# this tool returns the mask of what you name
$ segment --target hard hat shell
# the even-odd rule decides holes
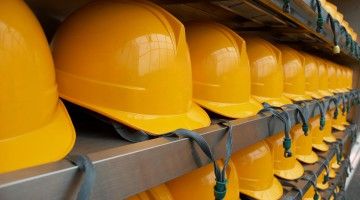
[[[353,70],[350,68],[346,68],[347,80],[347,89],[351,90],[352,88],[352,81],[353,83],[352,79],[353,75]]]
[[[318,161],[318,157],[316,153],[312,150],[312,144],[311,127],[309,127],[309,132],[307,136],[305,136],[302,129],[301,124],[297,124],[292,128],[290,132],[293,143],[294,149],[294,154],[298,160],[304,163],[311,164],[312,164]]]
[[[141,1],[115,1],[105,0],[90,3],[69,16],[60,27],[54,38],[52,45],[60,93],[62,97],[76,104],[101,114],[135,129],[139,129],[154,135],[164,134],[179,128],[195,129],[210,125],[210,120],[206,112],[192,102],[192,87],[191,64],[188,49],[186,42],[184,26],[178,20],[163,9],[152,3]]]
[[[326,121],[323,131],[324,136],[323,137],[324,141],[328,142],[329,143],[333,143],[337,141],[335,137],[332,133],[333,111],[328,111],[325,116],[325,121]]]
[[[216,183],[215,176],[212,163],[210,164],[195,170],[187,174],[172,180],[166,183],[166,185],[170,192],[172,196],[175,200],[187,199],[187,200],[210,199],[214,199],[214,187]],[[237,173],[234,165],[232,161],[230,161],[227,170],[227,186],[226,195],[224,200],[228,200],[239,199],[239,186]],[[221,167],[223,165],[223,161],[218,161]]]
[[[312,185],[304,195],[302,199],[303,200],[314,200],[315,190],[313,186]],[[321,196],[318,192],[319,198],[320,200],[321,198]]]
[[[127,200],[175,200],[172,196],[169,190],[164,183],[160,185],[155,187],[148,190],[127,198]]]
[[[306,94],[310,95],[311,97],[316,99],[320,99],[324,97],[319,91],[319,72],[318,68],[317,63],[314,58],[310,55],[306,53],[302,53],[303,57],[304,55],[305,78]]]
[[[295,156],[287,157],[284,156],[284,150],[283,146],[284,134],[285,133],[281,132],[277,134],[267,138],[266,141],[268,145],[270,148],[272,154],[274,165],[274,174],[279,177],[284,179],[291,180],[295,180],[299,178],[303,175],[304,171],[304,169],[302,165],[301,165],[299,161],[297,161]]]
[[[342,105],[341,105],[338,107],[339,113],[336,119],[332,118],[334,117],[331,118],[332,122],[331,121],[332,125],[332,129],[333,128],[340,131],[344,131],[346,128],[343,124],[343,122],[341,118],[342,112],[341,113],[342,107]],[[333,114],[335,110],[334,108],[331,113],[333,117]]]
[[[283,68],[284,72],[284,96],[294,101],[298,101],[311,100],[311,96],[305,94],[305,78],[304,57],[295,50],[287,46],[279,45],[278,47],[281,51]]]
[[[328,181],[325,183],[323,183],[324,178],[326,174],[326,169],[323,169],[323,170],[320,174],[317,179],[317,185],[318,189],[322,190],[326,190],[329,186],[329,182]]]
[[[193,95],[194,101],[203,107],[211,111],[224,116],[232,118],[243,118],[256,115],[262,108],[261,104],[251,99],[250,86],[250,68],[246,48],[246,44],[244,40],[230,29],[220,24],[212,22],[192,22],[186,26],[186,34],[191,58],[193,79]]]
[[[320,130],[320,117],[319,115],[314,117],[309,120],[309,124],[311,125],[311,130],[312,143],[312,147],[320,151],[321,151],[325,152],[329,150],[329,148],[327,144],[323,141],[324,134],[324,130]]]
[[[280,50],[278,49],[270,43],[262,39],[258,38],[246,38],[247,46],[247,50],[249,58],[251,71],[251,92],[254,99],[262,103],[266,102],[273,106],[282,106],[286,104],[292,104],[291,100],[286,98],[283,94],[284,90],[283,83],[284,78],[281,54]]]
[[[319,89],[318,91],[321,95],[326,97],[333,96],[334,94],[330,92],[328,84],[328,74],[326,66],[326,61],[318,57],[315,57],[315,61],[316,59],[319,75]]]
[[[54,68],[50,50],[47,41],[39,23],[31,11],[23,1],[17,0],[0,2],[0,28],[1,42],[0,65],[0,90],[1,94],[0,99],[0,118],[2,123],[0,127],[0,173],[2,173],[59,160],[61,159],[71,150],[75,140],[75,132],[71,121],[65,107],[59,99],[55,77]]]
[[[283,189],[279,181],[274,177],[274,173],[273,162],[271,152],[265,141],[260,141],[233,154],[232,157],[238,176],[239,186],[240,193],[256,199],[268,199],[266,200],[279,199],[283,193]]]
[[[335,156],[331,159],[330,163],[330,167],[334,169],[339,169],[340,167],[340,165],[338,164],[336,156]]]
[[[329,61],[327,63],[328,80],[328,84],[330,92],[334,93],[338,93],[341,91],[337,90],[337,85],[336,81],[337,83],[336,69],[335,64]]]
[[[335,162],[337,165],[336,156],[335,154],[331,160],[330,159],[329,168],[329,178],[333,178],[332,179],[336,177],[336,173],[333,167],[332,166]]]
[[[347,71],[346,67],[342,66],[340,66],[341,72],[341,88],[344,92],[348,92],[350,90],[347,87],[348,83],[346,82],[348,82],[347,77],[347,73],[346,69]]]
[[[351,123],[347,122],[347,115],[348,113],[347,112],[343,113],[342,112],[337,116],[340,117],[341,124],[345,126],[349,126],[350,124]]]
[[[336,89],[340,92],[346,92],[348,91],[345,87],[343,83],[343,80],[345,84],[345,81],[343,75],[343,71],[341,66],[340,65],[336,65],[336,81],[337,79],[336,84]]]

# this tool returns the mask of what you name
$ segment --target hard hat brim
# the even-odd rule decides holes
[[[336,142],[337,141],[336,137],[332,135],[327,135],[329,136],[324,136],[323,138],[325,142],[332,143]]]
[[[323,185],[322,181],[319,181],[317,184],[318,189],[322,190],[326,190],[329,186],[329,183],[328,182],[324,184]]]
[[[260,104],[254,100],[250,99],[248,102],[240,103],[224,103],[207,101],[198,99],[193,100],[201,106],[213,112],[229,118],[244,118],[252,116],[255,116],[262,108],[261,104]]]
[[[336,177],[336,171],[335,173],[334,169],[329,169],[329,178],[333,178],[332,179]]]
[[[318,157],[316,153],[312,151],[309,155],[296,155],[296,158],[300,161],[307,164],[312,164],[318,161],[319,158]]]
[[[301,101],[312,100],[312,97],[308,95],[301,95],[286,93],[284,93],[284,96],[292,100],[293,101]]]
[[[44,126],[16,137],[4,140],[0,140],[0,152],[2,152],[2,156],[0,156],[0,167],[0,173],[10,172],[15,170],[47,163],[59,160],[65,157],[71,150],[74,144],[76,136],[75,131],[70,118],[63,103],[59,100],[55,113],[51,121],[50,121]]]
[[[288,180],[295,180],[299,178],[303,175],[304,171],[304,169],[302,165],[296,160],[295,159],[295,163],[293,168],[287,170],[283,170],[275,169],[274,171],[275,175],[281,178]]]
[[[320,90],[318,91],[322,96],[327,97],[329,97],[335,95],[329,91],[325,90]]]
[[[328,151],[329,149],[328,145],[327,145],[323,142],[316,144],[312,144],[312,147],[317,150],[324,152]]]
[[[341,123],[343,124],[341,125],[348,126],[350,125],[350,123],[346,121]]]
[[[274,98],[258,96],[253,95],[252,97],[257,101],[261,103],[263,103],[265,102],[271,105],[272,106],[280,107],[288,104],[292,104],[292,101],[284,96],[282,96],[278,98]]]
[[[337,124],[338,125],[332,125],[332,129],[333,128],[339,131],[343,131],[347,128],[345,126]]]
[[[320,95],[320,92],[308,92],[308,91],[305,93],[315,99],[320,99],[324,97],[321,93]]]
[[[336,162],[335,162],[331,164],[331,168],[335,169],[339,169],[340,167],[340,165]]]
[[[256,191],[250,190],[241,190],[240,188],[240,193],[242,193],[248,196],[252,197],[256,199],[262,199],[275,200],[280,198],[283,194],[283,188],[277,178],[273,177],[273,179],[270,187],[265,190],[260,190]]]
[[[115,109],[100,106],[79,101],[68,97],[64,95],[60,94],[62,98],[63,98],[73,103],[98,113],[134,129],[144,131],[151,135],[162,135],[173,131],[177,129],[182,128],[190,130],[193,130],[209,126],[211,122],[209,117],[205,111],[201,107],[196,104],[192,102],[189,109],[186,113],[171,115],[155,115],[136,113],[126,112]]]

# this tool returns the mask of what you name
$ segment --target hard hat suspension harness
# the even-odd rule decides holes
[[[315,104],[313,111],[314,112],[316,108],[318,108],[320,113],[320,125],[319,129],[322,130],[324,129],[326,122],[324,109],[323,104],[316,100],[315,101],[314,100]]]

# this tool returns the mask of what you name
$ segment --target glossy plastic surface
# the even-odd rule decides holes
[[[279,177],[285,179],[290,180],[294,180],[299,178],[303,175],[304,171],[304,169],[302,165],[297,161],[295,156],[294,154],[290,157],[285,157],[284,154],[283,142],[284,136],[284,134],[285,133],[281,132],[268,138],[266,140],[267,143],[270,148],[272,154],[274,165],[274,174]],[[291,150],[293,153],[293,148]]]
[[[260,142],[245,148],[233,154],[232,157],[238,176],[239,186],[240,193],[242,193],[256,199],[262,199],[273,200],[278,199],[282,196],[283,192],[283,188],[279,182],[274,176],[273,160],[270,149],[264,141]]]
[[[230,29],[220,24],[209,22],[192,22],[186,26],[186,35],[190,53],[192,67],[193,83],[193,95],[194,101],[203,107],[211,111],[224,116],[232,118],[243,118],[256,115],[262,107],[259,103],[251,99],[250,88],[250,68],[246,48],[246,44],[244,40]]]
[[[311,55],[304,53],[301,54],[304,56],[305,77],[306,93],[307,94],[313,98],[318,99],[325,97],[318,91],[320,90],[319,83],[319,72],[316,60]]]
[[[213,166],[212,163],[208,165],[200,168],[180,177],[170,181],[166,183],[166,185],[174,199],[179,200],[185,199],[189,200],[210,199],[214,199],[214,195],[215,177]],[[224,200],[230,200],[239,199],[239,186],[237,173],[234,164],[230,160],[227,170],[227,191]],[[219,163],[221,167],[223,162],[219,161]]]
[[[146,191],[140,193],[131,197],[127,198],[127,200],[175,200],[172,196],[169,190],[166,186],[165,184],[162,184],[158,186],[150,189]]]
[[[280,45],[282,46],[278,46],[281,51],[282,57],[282,61],[284,72],[284,95],[294,101],[298,101],[311,100],[311,96],[305,94],[305,78],[304,57],[295,50],[289,47]]]
[[[318,161],[318,157],[316,153],[312,150],[312,138],[311,127],[309,127],[309,131],[307,136],[305,136],[302,130],[301,124],[297,124],[292,128],[290,134],[291,132],[292,143],[294,147],[294,154],[298,160],[304,163],[311,164],[312,164]]]
[[[333,111],[328,111],[325,116],[326,123],[325,124],[323,131],[323,137],[324,141],[329,142],[327,143],[332,143],[336,142],[336,138],[332,133],[333,113]]]
[[[154,4],[143,1],[115,1],[105,0],[91,3],[80,9],[68,17],[59,28],[52,43],[53,53],[56,67],[60,93],[62,97],[74,103],[99,113],[133,128],[146,131],[150,134],[158,135],[172,131],[179,128],[196,129],[210,125],[210,120],[205,111],[192,102],[192,87],[191,64],[188,49],[186,42],[184,26],[168,12]]]
[[[323,141],[324,139],[325,130],[320,130],[320,117],[319,115],[315,117],[314,117],[309,120],[309,124],[311,125],[311,130],[312,143],[312,147],[320,151],[321,151],[325,152],[329,150],[329,148],[327,144]]]
[[[304,195],[302,199],[303,200],[314,200],[315,191],[313,186],[312,185]],[[318,192],[319,198],[320,200],[321,198],[321,196]]]
[[[282,106],[286,104],[292,104],[291,100],[286,98],[283,94],[284,90],[283,83],[284,78],[281,54],[280,50],[278,49],[270,43],[262,39],[258,38],[246,38],[247,47],[250,64],[251,72],[251,92],[255,100],[256,100],[262,103],[266,102],[274,106]]]
[[[316,63],[317,61],[317,65],[319,76],[319,89],[318,91],[321,95],[326,97],[333,96],[333,93],[330,92],[328,82],[328,72],[326,66],[326,61],[320,58],[316,57],[315,56]]]
[[[72,123],[64,106],[59,99],[55,78],[54,67],[49,46],[39,23],[31,11],[23,1],[20,0],[0,1],[0,78],[1,82],[0,87],[0,118],[1,122],[0,129],[0,173],[6,172],[37,165],[62,159],[71,149],[75,140],[75,133]]]
[[[317,180],[317,185],[318,189],[323,190],[327,189],[329,186],[329,182],[327,181],[328,182],[324,182],[324,178],[326,173],[326,169],[324,169],[318,177]]]

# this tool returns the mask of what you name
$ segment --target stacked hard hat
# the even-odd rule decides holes
[[[0,6],[0,15],[1,27],[0,32],[1,38],[0,81],[1,79],[0,90],[1,94],[0,99],[0,117],[1,121],[0,132],[0,173],[2,173],[55,161],[63,158],[71,150],[75,140],[75,134],[73,126],[68,114],[63,104],[59,99],[55,77],[54,68],[49,46],[39,23],[33,14],[23,1],[1,1]]]
[[[311,130],[309,131],[309,135],[305,136],[301,128],[301,124],[296,124],[291,130],[291,135],[293,143],[294,149],[294,154],[298,160],[304,163],[311,164],[317,162],[319,158],[318,157],[316,153],[312,150],[312,143]]]
[[[352,88],[353,82],[352,84],[353,70],[351,68],[347,68],[346,70],[347,78],[347,82],[346,80],[347,85],[347,89],[351,90]]]
[[[266,199],[270,200],[274,199],[278,199],[282,196],[283,192],[282,186],[278,180],[274,176],[274,172],[273,161],[270,149],[264,141],[262,141],[257,143],[243,149],[238,152],[232,156],[232,159],[236,168],[238,176],[240,194],[241,194],[257,199]]]
[[[312,185],[304,195],[302,199],[303,200],[308,200],[321,199],[321,197],[319,193],[315,190],[313,186]],[[316,196],[317,198],[314,197]]]
[[[317,63],[314,57],[306,53],[302,53],[302,54],[304,58],[305,76],[306,94],[307,94],[313,98],[318,99],[320,99],[324,97],[319,91],[320,87],[319,86],[319,72],[318,68]]]
[[[256,100],[262,103],[264,102],[268,103],[273,106],[281,106],[293,103],[283,95],[284,89],[283,83],[284,77],[281,54],[280,50],[265,40],[258,38],[246,38],[249,59],[250,63],[251,73],[251,92],[255,100]]]
[[[246,49],[246,44],[244,40],[230,29],[220,24],[209,22],[192,22],[186,26],[186,36],[189,47],[192,66],[193,84],[193,96],[195,102],[206,109],[223,116],[233,118],[242,118],[256,115],[262,107],[261,104],[252,99],[250,91],[251,87],[250,82],[250,67]]]
[[[174,17],[163,9],[152,3],[141,1],[105,1],[91,3],[76,11],[66,19],[60,27],[53,40],[52,45],[60,94],[65,99],[73,103],[98,113],[128,127],[145,132],[152,135],[159,135],[173,131],[179,128],[183,128],[192,130],[210,125],[210,120],[206,112],[192,101],[192,88],[191,65],[188,48],[186,42],[184,25]],[[131,30],[127,27],[138,27]]]
[[[337,89],[337,85],[336,80],[337,82],[336,72],[335,63],[331,62],[332,61],[327,61],[326,64],[328,76],[328,85],[330,92],[335,93],[339,93],[339,91]]]
[[[213,189],[215,185],[215,176],[212,164],[206,166],[195,170],[185,175],[165,183],[170,192],[174,200],[191,199],[214,199],[214,193]],[[236,168],[230,160],[228,168],[227,175],[226,194],[224,200],[231,200],[239,198],[239,185],[237,172]],[[191,191],[197,191],[195,192],[189,192]]]
[[[329,149],[328,145],[324,142],[324,136],[327,136],[322,128],[320,128],[320,117],[319,115],[310,119],[310,123],[311,131],[310,129],[312,140],[312,147],[320,151],[328,151]]]
[[[284,133],[281,132],[267,138],[266,141],[272,153],[274,165],[274,174],[279,177],[284,179],[291,180],[295,180],[299,178],[303,175],[304,171],[304,169],[300,162],[296,160],[296,158],[294,155],[290,157],[285,157],[284,155],[285,151],[283,147]],[[292,153],[293,151],[293,146],[292,148]]]
[[[333,92],[332,94],[329,90],[328,81],[328,72],[326,66],[326,61],[320,58],[316,57],[315,56],[316,63],[317,61],[317,65],[319,76],[319,92],[322,96],[327,97],[333,96]]]
[[[163,184],[160,185],[145,191],[131,197],[127,198],[127,200],[151,200],[149,199],[158,200],[174,200],[168,188]]]
[[[328,176],[327,172],[328,173],[326,169],[323,169],[323,170],[320,174],[317,179],[317,184],[316,184],[318,188],[318,189],[323,190],[327,189],[329,186]]]
[[[279,48],[281,51],[283,68],[284,72],[284,96],[296,102],[301,101],[312,100],[311,96],[310,96],[305,93],[305,83],[306,79],[305,78],[304,57],[300,53],[293,49],[289,47],[281,45]]]

